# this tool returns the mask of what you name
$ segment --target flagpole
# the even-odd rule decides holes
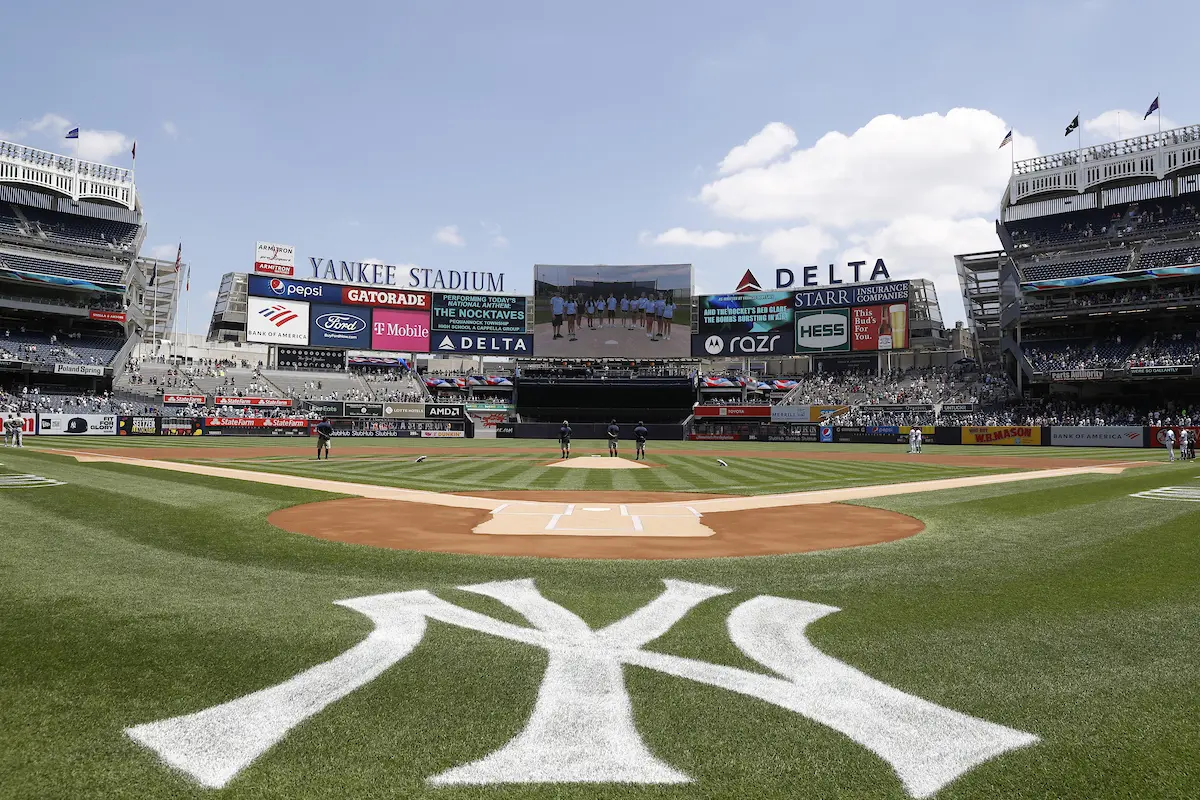
[[[1081,149],[1082,151],[1081,138],[1081,124],[1076,126],[1077,140],[1077,150],[1079,153],[1079,158],[1082,159]],[[1082,115],[1077,114],[1077,118]]]
[[[1156,110],[1157,124],[1160,143],[1161,143],[1162,124],[1161,121],[1161,92],[1156,97],[1158,107]]]

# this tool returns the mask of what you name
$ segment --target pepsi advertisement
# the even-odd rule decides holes
[[[342,287],[333,285],[266,276],[248,275],[248,295],[253,296],[321,303],[342,303]]]
[[[371,307],[321,304],[312,304],[310,311],[310,345],[354,349],[371,349],[372,311]]]

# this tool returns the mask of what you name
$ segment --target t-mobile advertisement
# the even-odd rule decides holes
[[[371,349],[381,351],[428,352],[430,335],[430,311],[403,310],[375,308],[373,314]]]

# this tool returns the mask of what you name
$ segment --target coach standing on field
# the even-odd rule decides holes
[[[637,426],[634,430],[634,435],[636,444],[635,453],[635,460],[645,460],[645,448],[648,431],[643,422],[639,421]]]

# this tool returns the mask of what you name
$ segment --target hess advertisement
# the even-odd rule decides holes
[[[698,335],[692,338],[692,356],[713,356],[759,354],[791,354],[793,348],[792,313],[792,293],[776,291],[702,296],[698,303]]]
[[[692,286],[692,266],[688,264],[615,266],[601,265],[579,266],[535,265],[533,343],[537,356],[557,358],[584,357],[613,357],[647,359],[688,357],[690,351]]]
[[[850,350],[850,309],[828,309],[816,312],[797,312],[795,322],[795,353],[817,353],[846,351]]]

